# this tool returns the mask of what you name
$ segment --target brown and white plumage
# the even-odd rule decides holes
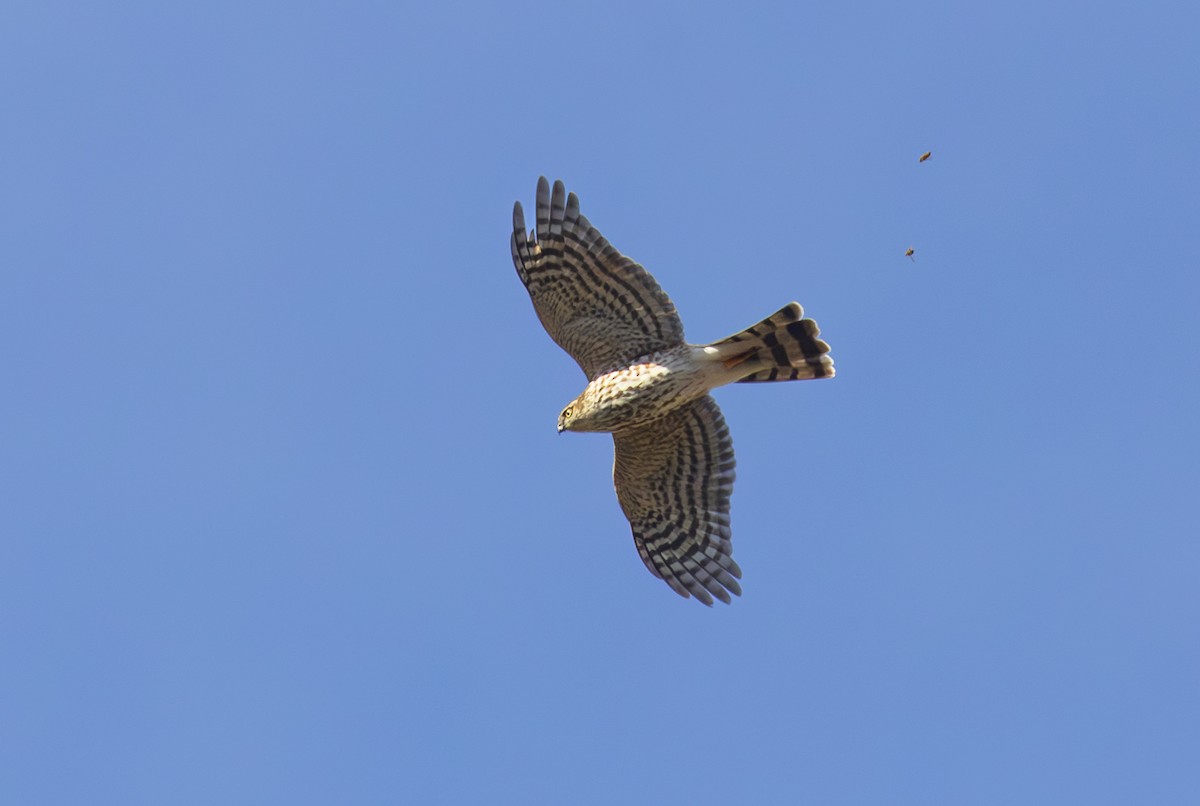
[[[732,442],[720,410],[708,391],[727,383],[810,379],[834,376],[833,365],[815,322],[794,302],[748,329],[706,346],[685,343],[682,324],[669,298],[645,269],[613,248],[579,211],[578,198],[557,181],[552,188],[543,176],[537,186],[536,229],[527,236],[521,203],[514,204],[511,246],[514,265],[548,334],[579,363],[590,383],[559,415],[559,430],[612,432],[615,445],[614,482],[619,502],[631,525],[637,549],[648,569],[684,597],[692,596],[711,606],[715,597],[729,603],[731,594],[740,595],[740,569],[732,558],[729,503],[735,473]]]
[[[635,262],[619,253],[580,212],[576,194],[565,195],[562,181],[556,182],[551,195],[549,183],[543,176],[538,182],[536,242],[526,239],[523,210],[519,202],[514,205],[512,247],[514,263],[535,304],[535,309],[550,337],[578,362],[590,380],[603,370],[616,368],[634,358],[683,343],[683,327],[672,303],[651,275]]]
[[[729,604],[729,591],[740,596],[740,569],[732,557],[729,503],[735,476],[733,444],[719,407],[710,395],[705,395],[646,425],[614,433],[615,450],[614,479],[618,500],[631,525],[638,552],[648,569],[682,595],[690,595],[711,606],[714,596]]]

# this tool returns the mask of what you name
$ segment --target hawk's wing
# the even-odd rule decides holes
[[[614,481],[619,502],[630,523],[637,548],[646,567],[684,597],[691,595],[710,606],[714,596],[729,603],[729,591],[739,596],[741,571],[732,558],[729,501],[735,474],[732,441],[717,403],[708,394],[647,425],[615,433]]]
[[[647,270],[618,252],[580,213],[576,194],[566,195],[562,181],[555,181],[552,196],[549,184],[543,176],[538,183],[536,206],[536,241],[527,240],[523,210],[519,201],[514,206],[511,246],[514,265],[532,300],[536,311],[549,336],[576,360],[590,380],[604,372],[628,364],[630,360],[683,342],[683,326],[670,300]]]

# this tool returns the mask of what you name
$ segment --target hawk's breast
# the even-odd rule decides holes
[[[589,419],[605,427],[596,430],[616,431],[641,425],[664,416],[706,393],[710,389],[701,363],[697,362],[690,345],[681,346],[639,358],[629,365],[600,375],[589,384],[584,394],[589,406]]]

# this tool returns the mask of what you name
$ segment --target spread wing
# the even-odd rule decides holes
[[[739,596],[741,571],[732,557],[729,505],[735,473],[732,441],[717,403],[708,394],[647,425],[614,433],[615,450],[614,479],[618,500],[631,525],[637,549],[647,568],[685,598],[691,595],[710,606],[714,596],[729,604],[729,592]]]
[[[617,251],[580,212],[576,194],[566,195],[562,181],[555,181],[552,192],[544,176],[539,179],[536,202],[536,229],[527,239],[522,205],[515,202],[511,243],[514,265],[549,336],[576,360],[590,380],[607,371],[628,364],[630,360],[683,342],[683,327],[671,301],[646,269]]]

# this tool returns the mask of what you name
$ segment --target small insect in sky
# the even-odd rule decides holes
[[[923,162],[927,160],[931,157],[931,151],[924,152],[919,158],[919,162]]]
[[[915,251],[913,247],[909,247],[904,254],[908,257],[915,263],[915,259],[914,254]]]

